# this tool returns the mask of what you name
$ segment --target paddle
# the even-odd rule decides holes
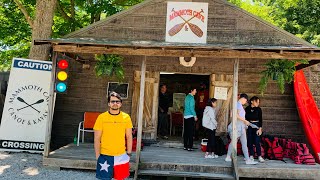
[[[37,111],[39,114],[40,112],[40,111],[34,108],[32,105],[39,104],[45,101],[43,100],[45,99],[41,99],[36,102],[32,104],[27,104],[29,103],[25,102],[26,101],[21,98],[22,97],[17,97],[17,100],[26,104],[28,106],[22,107],[24,108],[17,109],[17,111],[21,110],[25,108],[30,107]]]

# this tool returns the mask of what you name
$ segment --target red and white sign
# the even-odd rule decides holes
[[[169,42],[197,43],[206,43],[207,35],[208,8],[208,3],[188,2],[167,2],[166,33],[166,41]]]

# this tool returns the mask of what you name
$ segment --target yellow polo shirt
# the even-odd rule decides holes
[[[126,152],[125,141],[125,135],[126,129],[134,127],[132,125],[131,119],[129,115],[121,111],[118,115],[113,115],[108,112],[108,111],[99,115],[96,121],[93,129],[96,130],[102,131],[101,142],[101,149],[100,153],[104,155],[115,156],[121,155],[125,153]]]

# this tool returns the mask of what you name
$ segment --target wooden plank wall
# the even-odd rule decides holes
[[[294,36],[279,30],[267,24],[259,18],[255,18],[255,17],[238,8],[224,0],[198,0],[195,2],[205,2],[209,3],[209,11],[207,43],[219,44],[266,45],[292,45],[301,44],[301,41],[296,39]],[[131,11],[126,12],[123,14],[118,14],[113,17],[92,25],[90,27],[74,33],[68,37],[74,38],[78,37],[97,38],[97,39],[104,38],[111,40],[126,40],[149,41],[165,41],[167,1],[163,0],[154,0],[139,5]]]

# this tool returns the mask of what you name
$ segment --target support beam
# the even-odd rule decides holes
[[[296,65],[296,70],[300,70],[306,68],[320,63],[320,61],[316,60],[310,60],[308,64],[301,64],[297,66]]]
[[[110,54],[129,55],[156,56],[179,57],[200,57],[223,58],[256,59],[307,59],[320,60],[320,52],[314,52],[312,55],[308,50],[302,51],[304,50],[289,51],[283,50],[281,54],[278,50],[266,50],[260,49],[250,53],[249,51],[241,49],[193,49],[192,47],[186,48],[171,48],[149,47],[142,47],[138,49],[131,47],[116,47],[108,46],[108,49],[104,46],[98,46],[90,45],[92,46],[84,45],[61,45],[57,44],[53,46],[53,50],[59,52],[79,53],[100,54]]]
[[[134,180],[137,180],[138,176],[139,163],[140,159],[141,149],[142,131],[143,115],[144,100],[145,86],[146,65],[146,56],[144,56],[142,62],[141,68],[141,72],[140,91],[139,101],[138,118],[138,130],[137,137],[136,156],[136,165],[135,169]]]
[[[55,78],[56,74],[55,73],[56,69],[56,65],[58,53],[54,51],[53,55],[52,64],[51,79],[50,86],[50,90],[49,94],[50,94],[48,109],[48,118],[46,124],[45,142],[44,147],[44,151],[43,156],[47,158],[50,152],[50,148],[51,136],[53,117],[54,111],[55,98],[54,87]]]
[[[231,141],[232,147],[232,166],[233,164],[235,178],[238,180],[239,178],[237,160],[237,119],[237,110],[238,92],[238,77],[239,63],[239,59],[235,59],[234,66],[233,90],[232,105],[233,105],[232,112],[232,143]]]

